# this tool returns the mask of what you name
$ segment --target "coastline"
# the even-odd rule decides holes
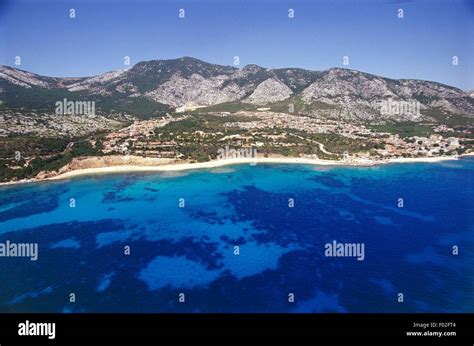
[[[306,158],[278,157],[236,158],[215,160],[197,163],[182,162],[166,163],[158,165],[118,165],[102,167],[76,169],[45,178],[34,178],[0,183],[0,187],[21,184],[60,180],[83,176],[103,174],[143,172],[168,172],[215,168],[232,165],[247,164],[296,164],[330,166],[367,167],[395,163],[436,163],[436,162],[457,160],[463,157],[474,156],[474,152],[457,156],[432,157],[414,158],[395,158],[383,160],[330,160]]]

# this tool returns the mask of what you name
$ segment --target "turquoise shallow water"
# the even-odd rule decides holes
[[[474,159],[466,159],[441,163],[388,165],[367,168],[323,167],[296,165],[244,165],[197,171],[169,173],[104,175],[0,188],[0,242],[37,243],[39,247],[38,259],[0,257],[0,310],[11,312],[358,312],[474,312],[474,186],[473,181]],[[326,256],[325,245],[332,242],[364,245],[364,259]],[[75,302],[68,301],[70,293],[76,294]],[[453,246],[458,246],[459,254],[453,255]],[[399,198],[403,199],[403,209],[398,206]],[[398,301],[399,293],[403,293],[403,302]],[[289,294],[294,294],[294,301],[289,301]],[[184,293],[184,303],[178,299]]]

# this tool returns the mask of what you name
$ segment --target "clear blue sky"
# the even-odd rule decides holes
[[[465,89],[474,89],[474,0],[450,0],[399,1],[393,0],[302,0],[298,1],[242,0],[173,0],[166,1],[60,0],[0,0],[0,64],[14,66],[14,56],[22,56],[22,69],[49,76],[89,76],[124,67],[123,62],[124,56],[130,56],[132,65],[143,60],[174,58],[185,56],[192,56],[209,62],[230,65],[236,55],[240,57],[241,66],[252,63],[268,67],[301,67],[314,70],[321,70],[342,65],[342,56],[349,56],[350,68],[393,78],[413,78],[437,81]],[[177,12],[181,7],[186,10],[186,19],[180,19]],[[76,19],[69,19],[69,8],[76,9]],[[295,9],[295,19],[288,19],[288,8]],[[459,56],[459,66],[452,66],[453,55]],[[404,11],[404,19],[399,19],[396,12],[401,7]]]

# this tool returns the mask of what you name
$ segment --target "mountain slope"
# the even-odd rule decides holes
[[[106,116],[110,113],[121,113],[131,116],[146,118],[163,114],[174,108],[184,106],[209,106],[225,103],[234,103],[264,105],[279,102],[290,102],[295,98],[304,103],[314,116],[334,118],[351,121],[415,121],[432,120],[441,121],[454,117],[474,118],[474,96],[457,88],[434,82],[407,79],[395,80],[347,69],[335,68],[324,71],[312,71],[296,68],[269,69],[255,65],[248,65],[241,69],[235,67],[212,64],[188,57],[178,59],[143,61],[126,70],[111,71],[97,76],[81,78],[69,78],[47,77],[5,66],[0,66],[0,88],[2,92],[2,108],[44,109],[52,112],[55,102],[65,99],[95,101],[99,112]],[[381,112],[381,106],[388,101],[418,102],[420,113],[402,114],[395,112]],[[319,109],[334,109],[331,113]]]

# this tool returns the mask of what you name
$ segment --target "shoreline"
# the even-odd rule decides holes
[[[166,172],[183,171],[215,168],[233,165],[246,164],[298,164],[309,165],[353,167],[368,167],[394,163],[436,163],[436,162],[457,160],[463,157],[474,156],[474,152],[457,156],[410,158],[395,158],[377,161],[371,160],[330,160],[306,158],[276,157],[238,158],[215,160],[197,163],[182,162],[168,163],[153,166],[139,165],[120,165],[90,168],[85,168],[73,170],[50,177],[44,178],[34,178],[0,183],[0,186],[10,186],[20,184],[33,183],[49,181],[62,180],[75,177],[104,174],[143,172]]]

